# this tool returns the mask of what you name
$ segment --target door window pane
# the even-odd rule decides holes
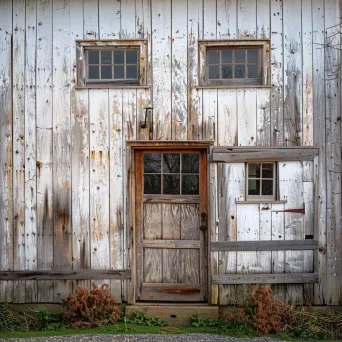
[[[144,177],[144,194],[160,194],[161,192],[161,175],[159,174],[145,174]]]
[[[209,78],[212,79],[218,79],[219,77],[219,65],[210,65],[209,68]]]
[[[136,79],[137,77],[137,66],[127,66],[126,69],[126,78],[129,79]]]
[[[180,154],[163,154],[163,173],[179,173],[180,171]]]
[[[112,67],[110,66],[101,66],[101,79],[112,79]]]
[[[182,172],[185,173],[199,173],[199,154],[182,154]]]
[[[180,175],[163,175],[163,194],[174,195],[179,195],[180,193]]]
[[[207,53],[207,62],[210,64],[215,64],[219,63],[219,51],[217,50],[208,50]]]
[[[233,69],[232,65],[223,65],[222,68],[222,78],[225,79],[229,79],[233,77]]]
[[[248,177],[255,178],[260,178],[260,173],[261,165],[259,164],[250,164],[252,163],[248,164]]]
[[[101,64],[112,64],[112,52],[110,51],[101,51]]]
[[[144,173],[161,173],[161,154],[155,153],[145,153],[144,156]]]
[[[88,60],[89,64],[99,64],[99,51],[94,51],[90,50],[89,52],[88,50]]]
[[[127,50],[126,53],[126,64],[137,64],[137,51],[135,50]]]
[[[262,183],[262,193],[260,194],[267,196],[265,195],[272,196],[273,194],[273,180],[264,180],[263,178]]]
[[[117,79],[124,79],[124,66],[114,66],[114,78]]]
[[[124,51],[122,50],[117,50],[119,51],[114,51],[114,64],[124,64]]]
[[[258,67],[257,65],[249,64],[248,67],[248,78],[258,78]]]
[[[274,171],[273,173],[274,164],[264,164],[263,162],[262,167],[262,177],[265,178],[273,178],[273,177]]]
[[[235,57],[234,62],[237,63],[245,63],[245,51],[247,50],[241,49],[236,49],[235,52]]]
[[[89,76],[88,74],[89,79],[99,79],[99,67],[97,66],[89,66]]]
[[[220,61],[224,64],[231,64],[233,61],[233,50],[222,50],[222,61]]]
[[[185,195],[198,195],[199,193],[199,175],[182,175],[182,194]]]
[[[250,179],[248,181],[248,195],[260,195],[260,180]]]
[[[235,65],[235,69],[234,76],[236,78],[245,78],[245,65]]]
[[[248,63],[256,63],[254,64],[258,63],[258,49],[251,49],[247,50],[247,59]]]

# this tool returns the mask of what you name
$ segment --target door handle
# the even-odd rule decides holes
[[[201,221],[200,230],[204,232],[207,230],[207,214],[204,212],[202,212],[201,215]]]

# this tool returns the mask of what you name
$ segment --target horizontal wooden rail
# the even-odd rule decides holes
[[[212,285],[223,284],[236,284],[234,285],[243,284],[296,284],[313,283],[317,283],[319,279],[318,273],[289,273],[285,274],[284,273],[280,274],[234,274],[216,275],[212,275]]]
[[[213,147],[211,150],[211,162],[217,162],[236,163],[254,161],[301,161],[314,160],[315,156],[317,156],[319,152],[319,148],[307,147],[266,147],[262,148],[258,147]]]
[[[97,270],[59,271],[54,270],[32,271],[0,271],[0,280],[85,280],[118,279],[131,279],[131,270],[127,269],[125,270]]]
[[[198,240],[143,240],[143,247],[150,248],[166,248],[173,249],[180,248],[189,249],[200,248],[200,241]]]
[[[318,241],[309,239],[307,240],[284,240],[262,241],[236,241],[214,242],[211,243],[211,251],[267,251],[290,250],[313,250],[318,249]]]

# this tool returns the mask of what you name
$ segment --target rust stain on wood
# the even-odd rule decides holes
[[[186,286],[188,287],[176,287],[178,288],[170,287],[160,288],[158,291],[170,294],[182,294],[187,295],[200,292],[200,288],[196,287],[190,287]]]
[[[305,214],[305,206],[303,203],[303,208],[286,209],[284,210],[276,210],[272,212],[277,212],[277,213],[281,212],[288,213],[294,213]]]

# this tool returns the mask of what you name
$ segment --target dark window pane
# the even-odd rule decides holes
[[[268,195],[272,196],[273,194],[273,180],[262,180],[262,195]]]
[[[180,171],[180,154],[163,154],[163,173],[179,173]]]
[[[88,63],[91,64],[99,64],[99,51],[88,51]]]
[[[232,78],[232,74],[233,70],[232,65],[222,65],[222,78],[224,79],[228,79]]]
[[[182,194],[185,195],[195,195],[199,194],[199,176],[197,175],[182,175]]]
[[[250,164],[252,163],[248,164],[248,177],[251,178],[260,178],[260,164]]]
[[[112,79],[112,66],[101,66],[101,79]]]
[[[126,69],[126,78],[129,79],[137,79],[137,66],[127,66]]]
[[[274,164],[262,164],[262,177],[265,178],[273,178],[273,173],[274,175],[273,170]]]
[[[97,66],[89,66],[89,76],[88,74],[89,79],[99,79],[99,67]]]
[[[117,50],[119,51],[114,51],[114,63],[117,64],[124,64],[124,51],[122,50]]]
[[[249,179],[248,182],[248,195],[260,195],[260,180]]]
[[[232,63],[232,55],[233,51],[231,50],[222,50],[222,59],[221,63],[225,63],[229,64]]]
[[[219,51],[217,50],[208,50],[207,53],[207,64],[214,64],[219,63]]]
[[[219,77],[219,65],[210,65],[209,68],[209,79],[218,79]]]
[[[155,153],[145,153],[144,156],[144,173],[161,173],[161,154]]]
[[[112,52],[110,51],[101,51],[101,64],[112,64]]]
[[[124,66],[114,66],[114,79],[124,79]]]
[[[236,49],[235,52],[235,63],[245,63],[245,54],[246,50],[240,49]]]
[[[248,63],[256,63],[257,65],[258,61],[258,49],[251,49],[247,50],[247,57]]]
[[[199,154],[182,154],[182,172],[185,173],[199,173]]]
[[[167,194],[174,195],[180,194],[180,176],[178,175],[163,175],[163,194]]]
[[[161,175],[151,174],[145,174],[144,177],[144,194],[161,194]]]
[[[235,65],[235,70],[234,77],[237,78],[245,78],[245,65]]]
[[[249,64],[248,67],[248,78],[258,78],[258,67],[257,65]]]
[[[137,64],[137,51],[135,50],[127,50],[126,53],[126,64]]]

